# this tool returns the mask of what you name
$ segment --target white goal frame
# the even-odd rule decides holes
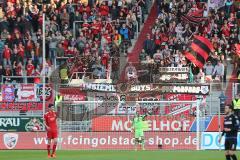
[[[109,102],[111,103],[116,102],[120,104],[121,103],[125,103],[132,102],[137,104],[142,103],[160,103],[165,104],[163,103],[170,104],[180,103],[187,104],[196,104],[196,139],[197,143],[196,146],[196,150],[200,150],[201,149],[200,145],[201,145],[200,141],[201,141],[200,122],[200,107],[202,100],[202,96],[197,97],[197,100],[193,101],[72,101],[71,103],[67,101],[62,101],[62,102],[67,104],[67,103],[72,105],[85,104],[90,104],[88,103],[95,104],[100,104],[104,102],[105,103]],[[62,135],[61,130],[61,125],[59,127],[59,136],[61,136]],[[61,149],[61,143],[58,148],[59,149]],[[59,120],[59,123],[61,124],[61,120]]]

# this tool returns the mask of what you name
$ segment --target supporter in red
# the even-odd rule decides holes
[[[12,72],[11,67],[8,65],[7,65],[4,71],[4,76],[12,76],[13,75]],[[11,80],[11,79],[7,77],[6,80],[8,82],[12,81]]]
[[[86,19],[82,25],[82,31],[84,36],[86,36],[88,34],[90,27],[90,25],[87,21]]]
[[[103,36],[105,39],[107,43],[107,44],[111,44],[112,40],[111,33],[107,32],[109,31],[107,29],[104,34],[103,35]]]
[[[101,57],[101,61],[103,66],[107,69],[108,69],[108,63],[110,59],[110,56],[108,51],[106,51],[106,48],[103,52],[102,56]]]
[[[102,2],[102,3],[99,10],[100,11],[100,15],[104,17],[108,16],[109,12],[109,7],[107,6],[107,2]]]
[[[113,32],[114,28],[111,22],[111,19],[109,18],[108,17],[106,23],[105,27],[108,32],[111,33]]]
[[[8,1],[6,11],[8,18],[12,18],[16,17],[16,14],[15,9],[13,3],[9,2]]]
[[[10,48],[9,49],[7,44],[6,44],[3,51],[3,64],[4,68],[6,65],[10,65],[11,67],[11,58],[10,60],[12,52]]]
[[[227,38],[229,38],[230,34],[230,29],[229,25],[225,23],[221,29],[223,35]]]
[[[16,76],[23,76],[23,67],[21,62],[19,62],[15,67]]]
[[[88,5],[89,4],[82,4],[84,5],[80,6],[78,10],[80,14],[81,12],[81,14],[86,13],[88,15],[90,15],[91,9]]]
[[[102,23],[100,23],[95,20],[93,20],[92,27],[91,27],[93,35],[94,35],[94,39],[95,37],[99,37],[100,32],[102,27],[101,24]]]
[[[57,118],[57,114],[54,110],[54,106],[53,104],[49,104],[48,108],[48,112],[46,114],[45,112],[44,119],[44,124],[46,128],[47,134],[48,143],[47,146],[48,158],[52,157],[55,158],[56,158],[56,153],[57,141],[58,133]],[[52,155],[50,150],[51,146],[51,143],[53,139]]]
[[[27,76],[32,76],[33,73],[35,68],[33,64],[32,65],[32,61],[30,58],[28,61],[27,67],[26,65]]]
[[[75,56],[76,53],[75,52],[74,47],[69,46],[65,53],[66,58],[67,57],[71,57]]]
[[[36,69],[33,74],[34,77],[35,75],[34,79],[34,83],[37,84],[41,83],[40,73],[38,69]]]
[[[39,43],[36,43],[34,50],[36,60],[38,64],[41,64],[42,62],[42,49]]]
[[[31,58],[31,51],[32,51],[34,47],[34,43],[31,38],[31,37],[30,35],[26,43],[25,48],[27,58]]]
[[[69,41],[68,40],[64,38],[63,42],[62,40],[62,45],[65,52],[66,52],[67,48],[68,50]]]
[[[18,47],[18,51],[19,61],[21,61],[23,63],[24,58],[25,48],[22,43],[19,43]]]

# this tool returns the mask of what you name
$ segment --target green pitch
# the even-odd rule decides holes
[[[225,159],[223,151],[57,151],[57,156],[56,160],[223,160]],[[0,160],[47,160],[46,151],[36,151],[20,150],[6,151],[0,150]]]

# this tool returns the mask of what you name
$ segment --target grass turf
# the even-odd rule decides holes
[[[57,151],[57,156],[56,160],[223,160],[225,159],[223,151]],[[32,151],[24,150],[0,150],[0,160],[43,160],[48,159],[46,155],[46,151],[36,150],[35,151],[31,150]],[[239,159],[238,152],[237,154],[237,155]]]

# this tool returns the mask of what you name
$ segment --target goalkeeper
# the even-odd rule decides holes
[[[139,112],[136,112],[136,114],[133,119],[132,123],[132,127],[131,128],[133,133],[134,131],[135,141],[135,150],[137,150],[137,145],[141,145],[143,151],[144,149],[145,151],[144,144],[145,146],[144,134],[144,130],[145,132],[148,128],[148,124],[147,121],[145,121],[147,115],[140,115]]]

